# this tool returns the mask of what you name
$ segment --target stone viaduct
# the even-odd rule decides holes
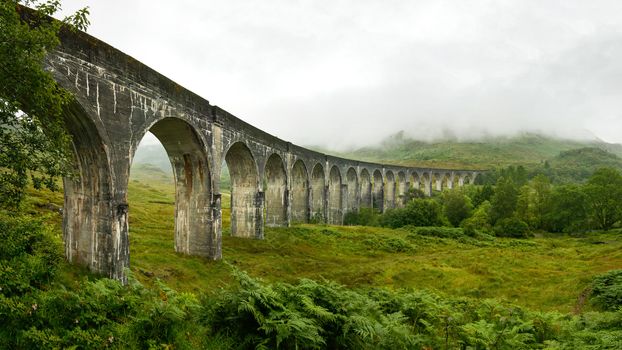
[[[476,171],[415,168],[350,160],[315,152],[282,140],[246,123],[107,44],[81,32],[61,31],[61,46],[46,58],[46,68],[60,85],[75,94],[75,100],[66,110],[66,125],[72,137],[75,157],[75,177],[64,179],[64,236],[66,257],[69,261],[88,266],[93,272],[124,281],[124,268],[129,266],[128,212],[127,196],[130,168],[135,151],[144,135],[150,131],[162,142],[173,166],[176,186],[175,249],[180,253],[203,256],[212,259],[221,259],[221,198],[219,181],[223,162],[227,165],[231,178],[231,234],[235,236],[262,239],[265,226],[286,226],[293,222],[307,222],[312,218],[332,224],[341,224],[345,213],[363,207],[373,207],[382,210],[403,205],[404,195],[410,187],[421,188],[430,196],[433,189],[439,190],[471,182],[478,175]]]

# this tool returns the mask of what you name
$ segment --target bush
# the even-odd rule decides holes
[[[464,230],[465,234],[469,236],[474,236],[478,233],[490,234],[492,232],[492,228],[490,224],[490,216],[489,214],[491,206],[490,202],[485,201],[476,209],[471,217],[463,221],[461,225]]]
[[[593,281],[592,286],[591,301],[594,305],[603,310],[615,311],[622,306],[622,270],[612,270],[602,275],[596,276]]]
[[[397,228],[409,225],[416,226],[442,226],[443,224],[442,209],[439,203],[434,200],[428,199],[414,199],[408,203],[404,208],[391,209],[386,211],[380,218],[380,225],[386,227]]]
[[[0,293],[6,296],[19,295],[42,287],[52,280],[56,273],[59,265],[63,260],[62,249],[59,241],[54,239],[48,228],[39,220],[29,217],[11,217],[0,214],[0,286],[2,286]]]
[[[523,238],[527,238],[530,236],[529,231],[529,226],[523,221],[517,218],[512,217],[499,220],[494,227],[495,236],[504,237]]]
[[[369,208],[361,208],[356,212],[347,212],[344,216],[344,225],[348,225],[352,226],[354,225],[369,226],[378,226],[379,222],[380,214],[375,209]]]
[[[456,189],[444,192],[442,197],[443,207],[443,212],[451,224],[455,227],[459,226],[461,222],[470,216],[473,208],[471,201],[461,190]]]

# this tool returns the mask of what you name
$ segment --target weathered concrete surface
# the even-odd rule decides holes
[[[129,265],[127,185],[134,152],[145,134],[150,130],[161,141],[173,165],[176,188],[175,247],[178,252],[221,259],[221,211],[220,178],[222,163],[226,162],[231,178],[231,234],[240,237],[262,238],[264,225],[286,226],[293,222],[307,222],[311,219],[341,225],[345,213],[363,207],[372,207],[381,211],[403,204],[403,197],[411,186],[419,189],[422,184],[426,194],[431,195],[434,178],[437,189],[442,189],[441,176],[456,179],[459,186],[473,180],[479,172],[436,169],[413,168],[362,162],[325,155],[285,142],[250,125],[196,95],[123,53],[84,33],[62,32],[60,49],[48,55],[46,66],[60,85],[75,94],[75,102],[66,110],[66,121],[69,132],[73,135],[76,177],[65,180],[64,236],[67,258],[106,276],[124,280],[123,269]]]

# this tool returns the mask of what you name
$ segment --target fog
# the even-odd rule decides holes
[[[449,136],[464,140],[493,135],[510,135],[524,131],[539,132],[566,138],[596,138],[622,144],[622,1],[459,1],[366,1],[342,0],[320,1],[181,1],[127,0],[87,1],[67,0],[62,2],[68,12],[87,4],[91,9],[91,34],[109,43],[240,118],[280,138],[302,145],[318,145],[338,149],[373,144],[402,129],[409,136],[425,140]]]

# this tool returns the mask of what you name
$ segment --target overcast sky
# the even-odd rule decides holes
[[[88,32],[139,60],[192,91],[248,122],[280,138],[302,145],[322,145],[339,148],[372,144],[401,129],[413,137],[428,139],[449,136],[469,138],[485,135],[507,135],[522,131],[539,131],[558,136],[576,138],[597,137],[609,142],[622,143],[622,1],[574,0],[408,1],[322,0],[210,1],[188,0],[64,0],[67,12],[86,5],[90,6],[92,24]]]

